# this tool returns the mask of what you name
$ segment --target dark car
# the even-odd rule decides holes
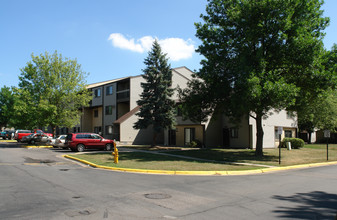
[[[21,142],[26,143],[32,144],[39,143],[47,143],[48,141],[49,140],[53,138],[51,137],[50,137],[44,134],[34,133],[31,134],[27,136],[24,136],[21,140]]]
[[[5,138],[3,139],[7,139],[10,140],[14,138],[14,135],[15,131],[11,130],[7,130],[5,134]]]
[[[5,131],[4,131],[0,133],[0,137],[4,139],[5,139],[6,133]]]
[[[71,133],[67,135],[65,142],[65,146],[69,147],[72,151],[75,151],[82,152],[86,149],[100,149],[110,151],[113,149],[114,145],[114,141],[109,139],[105,139],[99,135],[94,133]]]

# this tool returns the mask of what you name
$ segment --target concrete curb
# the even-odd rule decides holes
[[[337,161],[329,162],[318,163],[298,165],[289,166],[283,167],[279,167],[267,168],[251,170],[233,171],[178,171],[156,170],[135,169],[127,168],[120,168],[104,166],[98,165],[85,160],[80,159],[73,157],[69,155],[61,155],[65,158],[71,159],[88,165],[95,168],[105,169],[110,170],[124,172],[138,173],[153,174],[176,175],[199,175],[210,176],[214,175],[218,176],[231,175],[247,175],[267,173],[295,169],[299,169],[315,167],[333,165],[337,165]]]
[[[53,146],[37,146],[33,145],[35,146],[21,146],[24,148],[53,148]]]

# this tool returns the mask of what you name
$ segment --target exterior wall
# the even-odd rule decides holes
[[[137,77],[132,77],[130,80],[130,110],[135,108],[136,106],[137,108],[137,102],[140,98],[140,94],[142,93],[143,89],[141,86],[141,83],[146,81],[141,77],[143,76],[135,76]]]
[[[185,68],[177,68],[179,69],[174,69],[172,72],[172,88],[176,88],[179,86],[181,89],[185,89],[187,86],[188,81],[192,78],[191,77],[192,72]],[[177,100],[179,99],[178,95],[178,91],[176,89],[172,98],[173,100]]]
[[[103,109],[102,107],[99,107],[95,108],[92,112],[92,127],[90,131],[91,132],[95,131],[94,130],[94,127],[102,127],[102,121],[103,113],[102,109]],[[94,117],[94,110],[98,110],[98,117]]]
[[[223,139],[222,138],[222,120],[221,122],[222,117],[220,116],[216,116],[212,118],[209,118],[208,122],[205,125],[205,137],[204,146],[207,147],[213,147],[222,146]]]
[[[113,126],[113,123],[116,119],[116,110],[117,112],[116,105],[116,91],[117,87],[116,83],[112,83],[110,84],[104,85],[104,92],[103,96],[104,98],[103,103],[104,105],[102,109],[102,113],[104,114],[102,130],[104,138],[112,139],[113,138],[113,134],[107,134],[106,131],[106,126]],[[112,114],[107,116],[105,110],[106,106],[112,106]],[[110,86],[112,86],[112,93],[111,95],[107,95],[106,93],[106,89]]]
[[[93,109],[89,108],[85,108],[83,111],[83,115],[81,119],[81,132],[90,132],[93,126],[92,122],[93,116]]]
[[[288,118],[290,117],[287,116],[287,112],[288,111],[284,110],[279,111],[281,112],[271,111],[268,118],[264,119],[263,118],[262,124],[264,133],[263,142],[263,147],[266,148],[274,148],[278,146],[278,141],[274,141],[276,140],[275,135],[275,131],[278,127],[279,126],[283,127],[283,138],[284,136],[284,131],[287,130],[292,130],[293,134],[293,137],[296,137],[297,121],[296,115],[295,117]],[[252,126],[252,139],[253,143],[252,144],[254,149],[256,146],[256,120],[250,117],[249,122]]]
[[[234,148],[251,148],[251,138],[250,126],[249,125],[246,117],[241,118],[241,122],[238,126],[234,124],[229,121],[228,117],[224,116],[223,117],[223,121],[224,129],[229,129],[229,133],[227,138],[229,139],[229,146],[229,147]],[[232,136],[231,133],[231,129],[237,129],[238,133],[237,132],[237,137]],[[223,131],[222,137],[224,138],[225,132]],[[224,146],[224,147],[228,147],[228,146]]]
[[[102,105],[102,100],[103,94],[104,90],[103,92],[103,87],[99,87],[92,89],[92,98],[93,96],[92,101],[92,105],[90,106],[98,106]],[[101,89],[101,96],[99,97],[95,97],[95,90],[97,89]]]
[[[204,140],[204,126],[202,125],[197,125],[194,124],[190,125],[177,125],[176,128],[176,145],[179,146],[186,146],[185,143],[185,128],[195,128],[195,139],[201,141],[203,144]]]
[[[132,128],[134,124],[138,119],[139,118],[135,115],[130,116],[127,120],[120,124],[120,141],[121,143],[132,144],[144,144],[148,145],[152,144],[153,134],[152,126],[146,129],[141,129],[141,130]],[[162,134],[157,135],[157,144],[163,144],[164,138],[163,132]]]

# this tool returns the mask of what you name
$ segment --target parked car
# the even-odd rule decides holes
[[[42,130],[38,129],[34,129],[34,131],[26,130],[17,130],[15,133],[14,139],[18,141],[19,142],[21,142],[22,138],[26,136],[28,136],[33,133],[33,134],[37,133],[35,134],[43,134],[48,136],[53,137],[53,134],[49,133],[44,133]]]
[[[5,131],[5,138],[2,139],[6,139],[10,140],[14,138],[14,133],[16,132],[12,130],[9,130]]]
[[[110,151],[113,149],[114,145],[114,141],[109,139],[105,139],[99,135],[94,133],[72,133],[68,134],[65,140],[65,146],[70,148],[70,150],[75,151],[82,152],[87,149],[100,149]]]
[[[26,143],[32,144],[39,143],[47,143],[48,141],[49,140],[53,138],[45,134],[33,133],[27,136],[24,136],[21,140],[21,142]]]
[[[2,133],[1,131],[0,137],[3,139],[5,139],[6,135],[6,132],[4,130]]]
[[[69,147],[65,146],[65,140],[67,136],[68,135],[60,135],[56,138],[55,138],[48,140],[47,144],[55,147],[59,147],[65,149]]]
[[[22,142],[21,141],[24,136],[27,136],[33,133],[29,130],[24,130],[18,129],[20,130],[16,130],[14,137],[14,139],[18,141],[18,142]]]

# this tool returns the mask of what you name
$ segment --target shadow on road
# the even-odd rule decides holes
[[[25,144],[15,142],[0,142],[0,148],[20,148]]]
[[[293,206],[289,207],[278,207],[278,210],[273,211],[279,214],[279,218],[303,219],[336,219],[337,207],[337,194],[330,194],[325,192],[319,191],[314,191],[309,193],[298,193],[292,196],[278,196],[278,195],[271,197],[274,199],[293,202]]]

